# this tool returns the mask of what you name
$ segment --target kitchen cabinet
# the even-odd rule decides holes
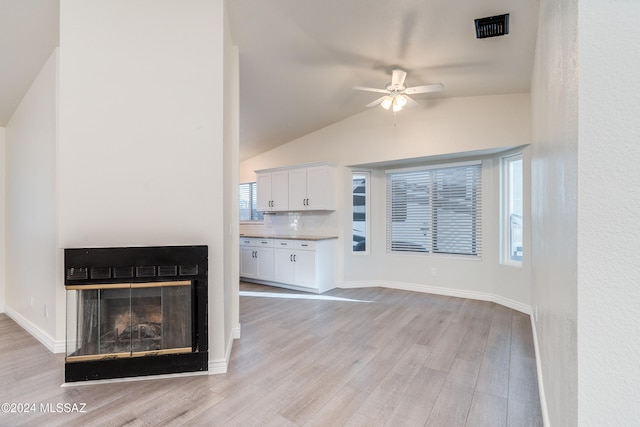
[[[273,239],[267,239],[244,238],[240,240],[240,275],[243,277],[265,280],[274,280],[274,258]]]
[[[316,287],[316,259],[315,242],[290,240],[276,240],[274,245],[275,251],[274,255],[275,265],[275,281],[287,284],[308,287]]]
[[[336,182],[334,166],[327,162],[256,171],[257,201],[257,210],[266,212],[283,211],[326,210],[335,210],[335,201],[336,197],[335,190]]]
[[[289,210],[288,201],[288,182],[289,178],[288,171],[285,170],[257,173],[256,177],[257,197],[257,211],[270,212],[285,211]]]
[[[289,171],[289,185],[288,190],[289,210],[295,211],[304,210],[335,210],[335,168],[327,164],[322,165],[312,166],[301,168],[296,168]]]
[[[265,279],[252,271],[243,269],[244,257],[251,258],[251,254],[245,254],[246,246],[242,245],[243,238],[241,242],[241,270],[240,274],[243,279],[250,281],[293,289],[321,293],[334,288],[336,279],[335,262],[336,238],[329,238],[318,240],[287,239],[277,238],[271,239],[273,252],[272,263],[273,279]]]

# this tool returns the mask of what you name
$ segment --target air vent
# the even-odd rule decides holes
[[[180,268],[180,276],[191,276],[198,275],[198,265],[181,265]]]
[[[136,277],[154,277],[155,275],[156,270],[155,266],[138,266],[140,267],[136,267]]]
[[[476,35],[478,39],[500,36],[502,36],[509,33],[509,14],[501,15],[477,19],[475,21]]]
[[[90,271],[90,275],[91,279],[107,279],[111,278],[111,269],[108,267],[92,267]]]
[[[88,277],[88,269],[86,268],[73,268],[73,267],[67,269],[67,280],[86,280]]]
[[[175,265],[171,265],[169,266],[158,266],[158,276],[176,276],[177,274],[177,266]]]
[[[134,268],[132,267],[114,267],[113,270],[113,274],[114,278],[130,278],[134,277]]]

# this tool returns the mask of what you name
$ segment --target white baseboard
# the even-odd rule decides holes
[[[231,330],[232,332],[226,347],[225,359],[213,360],[208,361],[208,371],[210,375],[227,373],[229,363],[234,341],[235,339],[239,339],[241,335],[241,325],[239,324]]]
[[[494,294],[431,286],[427,285],[407,283],[378,281],[358,281],[344,282],[337,287],[342,288],[353,288],[380,287],[427,293],[448,296],[494,302],[531,316],[531,307],[525,304],[503,297]]]
[[[0,313],[4,313],[5,311],[5,309],[4,304],[0,304]]]
[[[63,340],[57,341],[47,333],[45,332],[32,322],[10,307],[6,307],[5,314],[9,317],[46,347],[50,351],[53,353],[65,353],[65,341]]]
[[[544,427],[550,427],[548,409],[546,401],[546,396],[544,387],[540,353],[536,325],[535,321],[534,316],[530,316],[534,347],[536,363],[537,372],[537,376],[542,417]]]

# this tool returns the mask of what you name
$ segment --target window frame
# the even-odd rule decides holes
[[[385,170],[387,184],[386,217],[386,249],[388,255],[406,255],[436,257],[445,257],[472,260],[482,260],[483,250],[483,210],[482,195],[484,166],[483,161],[479,160],[445,163],[399,169]],[[393,212],[402,216],[402,206],[396,206],[394,212],[392,181],[393,175],[417,174],[415,186],[426,185],[429,189],[424,196],[426,201],[422,203],[415,202],[424,212],[416,214],[415,219],[420,220],[420,216],[424,216],[425,220],[420,232],[423,236],[418,236],[409,228],[408,233],[413,233],[417,237],[408,236],[411,241],[405,245],[399,245],[401,249],[394,249],[393,241],[397,241],[398,235],[394,236],[393,223]],[[453,190],[447,188],[447,182],[442,180],[446,173],[446,169],[469,168],[464,172],[473,176],[460,176],[465,184],[464,190],[463,207],[472,218],[459,220],[459,214],[447,203],[441,203],[459,198],[459,189]],[[469,242],[460,245],[455,241],[458,236],[445,231],[442,224],[450,229],[459,224],[470,228]],[[449,245],[457,250],[468,244],[471,249],[468,253],[452,251],[446,251],[438,247],[439,244],[448,245],[439,240],[439,235],[449,236]],[[448,214],[449,218],[440,222],[439,231],[437,219],[444,214]],[[419,195],[405,196],[409,200],[416,200]],[[472,202],[466,199],[470,191]],[[414,245],[420,249],[410,248]]]
[[[351,177],[351,186],[352,190],[351,197],[352,201],[351,208],[351,221],[350,221],[352,232],[354,231],[354,221],[353,217],[354,211],[354,204],[353,181],[356,176],[365,176],[365,197],[364,212],[365,218],[364,223],[365,250],[361,251],[354,251],[354,245],[352,245],[351,252],[354,255],[367,255],[370,253],[371,243],[371,204],[370,200],[371,194],[371,172],[362,170],[352,170]]]
[[[240,224],[263,224],[264,220],[263,213],[257,210],[257,183],[255,182],[250,182],[240,183],[238,187],[238,199],[239,219]],[[250,204],[254,201],[256,201],[256,205],[249,207],[251,213],[250,216],[253,217],[253,213],[255,212],[263,217],[259,219],[240,219],[240,212],[243,210],[240,206],[241,200],[240,193],[242,186],[246,185],[253,186],[253,190],[249,190]],[[253,191],[254,197],[251,196]]]
[[[525,220],[524,215],[524,157],[522,151],[520,151],[500,157],[500,264],[516,267],[522,267],[524,255],[524,224]],[[511,255],[512,245],[511,239],[512,235],[511,191],[512,189],[511,170],[510,168],[511,164],[518,161],[522,162],[521,190],[522,194],[521,207],[522,215],[520,215],[520,228],[522,249],[523,253],[519,260],[513,260]]]

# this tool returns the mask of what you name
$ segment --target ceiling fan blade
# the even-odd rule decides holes
[[[405,89],[403,93],[411,95],[416,94],[434,92],[442,91],[444,89],[444,85],[440,83],[435,83],[437,84],[432,84],[407,88]]]
[[[392,74],[392,78],[391,85],[397,88],[399,88],[403,87],[406,77],[407,73],[405,71],[395,68],[397,69],[393,69]]]
[[[405,94],[404,95],[408,102],[407,101],[407,106],[410,107],[415,107],[419,105],[417,102],[410,97]]]
[[[373,107],[378,105],[389,95],[385,95],[366,105],[366,107]]]
[[[373,92],[387,94],[391,93],[388,90],[375,88],[358,86],[354,86],[353,89],[356,90]]]

